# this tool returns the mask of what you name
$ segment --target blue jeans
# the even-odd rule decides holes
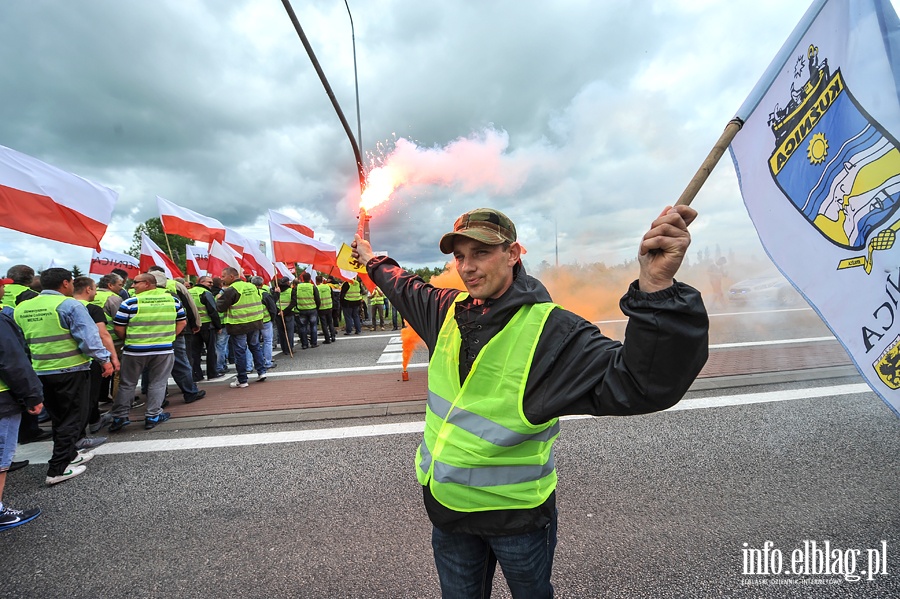
[[[354,306],[352,307],[344,307],[343,311],[345,323],[345,334],[348,335],[355,329],[356,334],[361,334],[362,325],[359,310],[359,306]]]
[[[18,432],[22,414],[16,413],[8,416],[0,417],[0,472],[4,472],[8,469],[12,462],[17,448]]]
[[[177,385],[186,399],[196,396],[199,390],[193,378],[193,368],[188,357],[187,350],[186,335],[177,335],[173,341],[174,361],[171,374]]]
[[[317,310],[302,310],[297,313],[296,317],[296,321],[298,325],[300,342],[303,350],[310,346],[315,347],[318,345],[317,336],[318,314]]]
[[[552,521],[543,529],[525,534],[505,536],[479,536],[461,533],[447,533],[436,527],[433,528],[432,542],[436,566],[439,576],[443,599],[481,599],[490,597],[495,566],[499,562],[514,599],[548,599],[553,597],[553,588],[550,581],[557,536],[557,518],[555,512]]]
[[[265,375],[267,370],[260,346],[260,331],[256,330],[243,335],[231,335],[235,356],[235,361],[238,381],[242,383],[248,381],[249,364],[248,363],[248,347],[252,358],[254,368],[260,376]]]
[[[273,325],[272,321],[263,323],[263,328],[260,332],[261,334],[261,347],[264,363],[267,369],[272,367],[272,357]]]
[[[229,337],[224,326],[218,333],[215,344],[217,360],[216,363],[216,372],[221,373],[225,372],[228,364],[227,360]]]

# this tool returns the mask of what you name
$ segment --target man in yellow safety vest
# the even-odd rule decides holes
[[[629,320],[625,344],[605,337],[594,324],[553,304],[545,286],[525,273],[514,223],[499,210],[483,208],[464,213],[440,242],[440,251],[452,255],[467,292],[432,287],[385,256],[374,257],[369,243],[356,236],[354,256],[428,346],[430,356],[424,437],[417,451],[415,467],[430,520],[435,561],[444,596],[476,596],[462,589],[489,587],[499,560],[513,597],[552,598],[551,571],[556,542],[556,474],[553,444],[559,433],[559,417],[568,414],[615,415],[640,414],[666,409],[680,400],[706,361],[708,350],[708,318],[698,291],[674,279],[690,242],[688,227],[697,213],[687,206],[666,207],[642,240],[639,250],[640,274],[620,303]]]

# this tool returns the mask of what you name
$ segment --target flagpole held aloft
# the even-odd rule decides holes
[[[743,121],[739,118],[735,117],[728,124],[720,137],[706,158],[677,201],[675,205],[689,205],[697,194],[736,135],[743,125]]]
[[[790,58],[793,51],[829,0],[814,0],[769,65],[736,114],[736,118],[745,122],[757,107],[770,88],[778,74]]]

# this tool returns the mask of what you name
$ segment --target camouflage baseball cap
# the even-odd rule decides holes
[[[453,253],[453,242],[455,236],[464,236],[489,245],[496,245],[515,242],[517,238],[515,225],[508,217],[498,210],[486,208],[478,208],[462,215],[455,221],[453,231],[444,235],[440,241],[440,250],[445,254]]]

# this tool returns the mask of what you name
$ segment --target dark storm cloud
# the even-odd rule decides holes
[[[513,215],[535,261],[552,254],[559,233],[561,259],[586,261],[602,254],[614,262],[633,254],[644,228],[667,202],[673,201],[802,11],[771,2],[698,3],[658,2],[421,2],[416,1],[350,2],[356,28],[363,148],[370,156],[390,152],[396,138],[410,138],[424,150],[442,151],[459,139],[480,139],[487,130],[507,136],[500,162],[522,176],[515,187],[501,191],[451,182],[403,188],[372,222],[375,245],[411,265],[443,262],[435,244],[460,212],[481,205],[493,205]],[[4,4],[0,30],[0,79],[5,99],[0,105],[0,143],[117,189],[121,195],[105,244],[110,249],[126,249],[135,224],[156,215],[155,195],[208,215],[251,236],[266,238],[266,209],[290,209],[315,226],[318,236],[329,242],[351,241],[358,199],[354,160],[347,138],[280,3],[255,0],[153,2],[20,0]],[[356,128],[352,46],[345,4],[337,0],[292,3],[355,134]],[[729,165],[722,164],[715,207],[709,211],[748,230]],[[0,257],[14,261],[55,248],[54,244],[2,230]],[[715,228],[698,223],[697,232],[713,233]],[[772,27],[776,13],[785,24]]]

